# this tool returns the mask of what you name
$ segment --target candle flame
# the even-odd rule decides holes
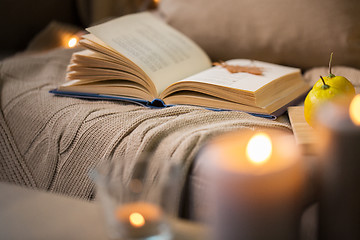
[[[135,227],[141,227],[145,224],[145,220],[143,216],[139,213],[137,212],[133,212],[135,213],[130,214],[129,219],[130,223]]]
[[[350,105],[349,111],[350,117],[354,124],[360,126],[360,93],[353,98],[353,99]]]
[[[263,133],[257,133],[250,139],[247,145],[246,152],[248,158],[252,163],[257,164],[262,164],[266,162],[271,155],[272,153],[272,143],[270,138],[267,134]]]
[[[68,42],[68,47],[71,48],[75,47],[77,45],[78,41],[79,40],[75,37],[72,37]]]

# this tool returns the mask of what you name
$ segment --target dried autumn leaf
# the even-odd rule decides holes
[[[263,73],[262,69],[258,67],[254,66],[249,66],[231,65],[226,63],[222,61],[218,62],[214,62],[213,65],[220,66],[227,69],[230,73],[235,73],[244,72],[256,75],[262,75]]]

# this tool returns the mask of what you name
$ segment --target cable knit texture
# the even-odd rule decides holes
[[[245,113],[232,111],[216,112],[193,106],[178,106],[162,109],[150,109],[124,102],[119,102],[88,100],[54,96],[48,92],[64,81],[66,68],[73,50],[58,49],[48,52],[33,54],[20,54],[0,62],[1,109],[0,114],[0,180],[90,200],[94,197],[94,184],[89,177],[89,170],[106,161],[110,161],[118,168],[124,182],[129,181],[142,152],[152,152],[152,157],[148,159],[145,186],[150,195],[159,195],[162,188],[172,180],[171,168],[176,165],[180,171],[176,180],[177,187],[173,189],[174,213],[179,209],[182,190],[191,165],[201,147],[211,138],[224,132],[246,128],[255,129],[263,127],[281,129],[285,132],[291,132],[291,128],[286,116],[282,117],[275,121],[254,117]]]

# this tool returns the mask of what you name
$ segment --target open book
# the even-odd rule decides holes
[[[287,110],[285,106],[302,96],[309,90],[309,86],[304,82],[299,69],[262,62],[244,59],[230,60],[225,63],[232,66],[249,67],[257,67],[263,74],[257,75],[246,72],[232,73],[222,66],[212,66],[210,59],[202,49],[190,39],[155,16],[147,12],[124,16],[87,29],[90,34],[84,35],[79,43],[87,49],[73,54],[68,70],[66,82],[51,92],[60,95],[90,98],[115,99],[131,101],[149,106],[160,107],[182,104],[201,106],[213,109],[221,109],[238,110],[261,115],[278,115]]]

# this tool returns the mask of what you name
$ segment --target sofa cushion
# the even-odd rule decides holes
[[[312,1],[308,0],[297,0],[293,1],[283,0],[258,0],[254,1],[240,0],[209,1],[205,0],[162,0],[159,9],[160,15],[171,25],[183,32],[204,48],[213,60],[225,60],[233,58],[245,58],[261,60],[299,67],[305,69],[316,66],[324,66],[328,63],[330,52],[334,52],[334,65],[345,65],[360,68],[360,1],[354,0],[345,0],[341,1],[329,0]]]

